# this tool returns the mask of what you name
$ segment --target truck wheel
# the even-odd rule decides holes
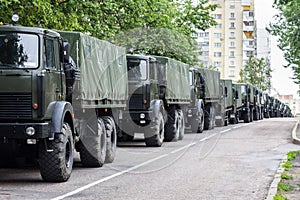
[[[253,122],[253,108],[250,108],[250,122]]]
[[[208,117],[205,117],[204,120],[204,128],[205,130],[209,130],[214,128],[215,120],[214,108],[210,105],[209,104],[206,108],[206,112],[208,112]]]
[[[185,124],[184,115],[182,110],[179,109],[177,110],[179,119],[178,118],[179,122],[179,135],[178,140],[182,140],[184,138],[185,128]]]
[[[244,113],[244,123],[249,123],[250,121],[250,109],[246,109],[248,110]]]
[[[105,163],[112,163],[115,157],[116,153],[117,136],[116,131],[116,126],[113,118],[109,116],[104,116],[102,118],[104,122],[106,130],[106,142],[107,140],[106,147],[106,152]]]
[[[165,141],[169,142],[171,141],[175,142],[178,141],[179,135],[179,120],[178,113],[175,107],[173,106],[168,112],[168,120],[165,126],[165,133],[164,137]]]
[[[72,132],[69,124],[65,122],[63,125],[62,132],[60,133],[56,133],[54,140],[47,141],[47,148],[42,140],[39,146],[39,162],[40,172],[43,180],[47,181],[56,182],[61,182],[66,181],[70,178],[72,170],[73,162],[73,156],[74,146]],[[51,151],[47,151],[47,149],[50,150]]]
[[[102,119],[98,118],[97,126],[97,130],[92,130],[88,128],[87,135],[82,138],[80,142],[79,148],[80,158],[83,165],[83,166],[88,167],[102,167],[105,161],[106,153],[106,132],[104,123]]]
[[[153,132],[149,134],[145,134],[145,135],[149,135],[149,137],[145,137],[145,140],[146,146],[151,147],[159,147],[162,145],[164,138],[164,121],[162,113],[160,112],[158,116],[158,118],[150,129],[146,130],[146,132],[149,131]]]

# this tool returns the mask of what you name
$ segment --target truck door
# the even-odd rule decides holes
[[[62,83],[63,79],[60,65],[59,50],[59,43],[58,39],[52,38],[47,36],[44,40],[44,63],[45,71],[46,71],[44,79],[45,79],[44,86],[45,84],[44,90],[45,88],[45,105],[49,105],[49,103],[54,101],[61,100],[63,96],[63,92]]]

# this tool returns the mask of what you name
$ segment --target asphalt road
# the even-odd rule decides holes
[[[206,131],[201,134],[192,133],[188,130],[183,140],[178,142],[164,143],[161,148],[147,148],[141,139],[131,143],[123,143],[118,147],[116,160],[112,163],[101,168],[82,168],[77,157],[70,181],[63,183],[50,183],[42,182],[38,169],[34,167],[29,167],[13,169],[0,169],[0,199],[50,199],[54,200],[63,199],[148,199],[173,199],[230,200],[253,199],[262,200],[267,196],[269,188],[281,160],[288,151],[300,149],[299,145],[292,144],[291,133],[296,121],[290,118],[273,118],[247,124],[241,123]]]

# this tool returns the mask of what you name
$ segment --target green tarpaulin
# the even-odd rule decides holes
[[[81,88],[81,97],[84,103],[93,104],[93,101],[106,100],[112,101],[110,103],[127,100],[128,95],[127,89],[128,85],[126,61],[126,55],[125,48],[119,47],[108,42],[77,32],[58,31],[64,39],[68,41],[70,45],[70,54],[80,70],[81,82],[80,80]]]

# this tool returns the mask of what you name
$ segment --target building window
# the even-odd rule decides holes
[[[235,42],[230,42],[230,47],[235,47]]]
[[[235,5],[230,5],[230,9],[234,9],[235,7]]]
[[[234,70],[230,70],[229,73],[229,77],[234,77],[235,75],[235,71]]]
[[[230,57],[234,57],[234,51],[230,51]]]
[[[214,67],[221,67],[221,62],[217,61],[215,62],[214,63]]]
[[[205,47],[209,46],[209,42],[201,42],[200,41],[199,46],[204,47]]]
[[[235,28],[235,23],[233,22],[230,23],[230,28]]]
[[[235,38],[235,33],[234,32],[230,32],[230,38]]]
[[[249,41],[249,45],[252,46],[253,46],[254,42],[255,41]]]
[[[233,19],[235,18],[235,13],[231,12],[233,13],[230,13],[230,18]]]
[[[222,38],[222,33],[214,33],[214,38]]]
[[[216,42],[215,44],[214,42],[214,47],[218,48],[222,47],[222,43],[218,42]]]
[[[215,24],[215,28],[222,28],[222,24],[217,24],[216,26]]]
[[[230,66],[233,67],[235,66],[235,62],[234,61],[230,61]]]
[[[209,56],[209,52],[207,51],[203,51],[201,55],[204,56]]]
[[[222,19],[222,15],[220,14],[215,14],[215,19]]]
[[[197,38],[198,37],[198,33],[192,33],[192,37],[195,38]]]
[[[214,52],[214,57],[221,57],[222,55],[222,53],[220,52]]]
[[[199,35],[199,37],[204,38],[205,37],[209,37],[209,32],[200,32]]]
[[[254,12],[253,11],[249,11],[249,17],[254,17]]]

